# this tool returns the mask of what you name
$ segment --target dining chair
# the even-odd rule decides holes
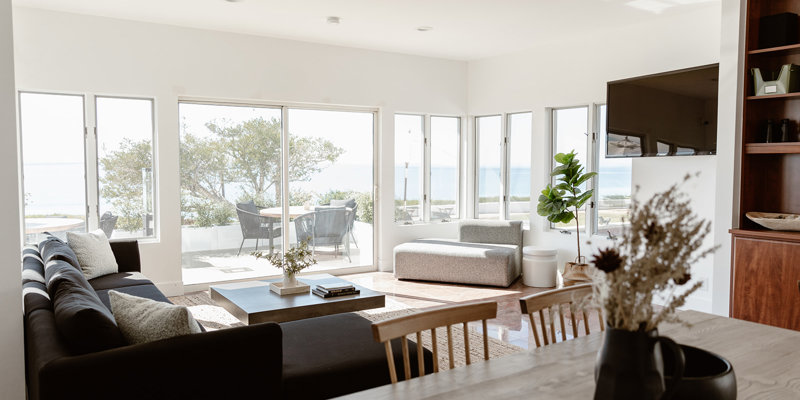
[[[246,239],[256,239],[256,252],[258,249],[258,241],[261,239],[273,239],[281,236],[280,219],[259,215],[259,207],[252,202],[244,203],[237,203],[236,210],[243,238],[236,256],[241,255],[241,250]],[[271,245],[269,251],[270,256],[274,251]],[[278,224],[278,227],[273,226]]]
[[[572,328],[573,338],[578,337],[578,322],[576,318],[577,314],[581,314],[584,324],[585,335],[590,334],[589,319],[589,313],[593,311],[597,313],[601,332],[605,329],[602,313],[599,309],[590,309],[579,306],[585,297],[592,295],[592,283],[587,283],[539,293],[524,297],[519,300],[522,313],[528,315],[536,346],[539,347],[556,342],[555,317],[553,313],[557,313],[560,325],[562,342],[567,340],[563,307],[567,304]],[[541,341],[538,333],[534,317],[538,312],[542,334]],[[549,339],[546,319],[544,310],[548,310],[549,324]]]
[[[439,372],[438,349],[436,327],[446,327],[449,362],[450,369],[454,368],[453,336],[452,325],[462,324],[463,329],[465,352],[465,360],[467,365],[471,364],[468,322],[481,320],[483,327],[483,337],[484,359],[489,360],[487,320],[497,317],[497,302],[480,302],[474,304],[446,306],[372,323],[373,338],[378,342],[384,343],[391,380],[393,384],[398,382],[391,344],[391,340],[399,338],[404,339],[408,334],[416,334],[418,368],[420,377],[424,374],[422,335],[423,331],[430,330],[433,359],[433,373]],[[404,370],[404,377],[407,381],[411,376],[411,369],[408,345],[406,340],[402,340],[402,346]]]

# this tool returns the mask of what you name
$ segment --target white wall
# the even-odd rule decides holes
[[[0,399],[24,399],[25,380],[23,356],[23,326],[21,296],[21,258],[20,254],[21,234],[19,227],[21,222],[19,210],[20,200],[19,187],[19,179],[16,125],[16,105],[11,0],[1,0],[0,5],[0,133],[0,182],[6,190],[0,191],[0,202],[3,208],[3,223],[0,227],[0,266],[0,315],[3,321],[0,325]]]
[[[720,62],[720,4],[711,4],[699,11],[677,15],[654,22],[602,32],[579,40],[561,41],[554,37],[551,43],[527,51],[476,61],[469,62],[469,110],[472,115],[527,110],[533,110],[534,120],[532,187],[535,193],[549,181],[550,143],[547,108],[604,103],[606,98],[606,82],[626,78]],[[691,190],[694,210],[707,219],[715,218],[715,186],[720,174],[727,180],[732,180],[732,169],[717,173],[717,156],[634,159],[633,185],[641,185],[640,195],[644,197],[665,189],[688,173],[703,171],[702,177],[692,184]],[[531,231],[525,238],[526,243],[558,247],[560,265],[575,257],[575,236],[547,230],[545,218],[534,216]],[[693,308],[711,311],[711,285],[694,298]],[[715,260],[705,259],[696,269],[696,276],[711,277]],[[606,240],[594,236],[592,246],[584,243],[582,253],[590,254],[592,249],[611,245]],[[734,115],[720,114],[720,126],[730,127]],[[708,245],[728,241],[724,236],[708,239]],[[731,151],[727,146],[720,146],[719,151]]]
[[[17,79],[19,90],[58,91],[155,97],[157,126],[158,220],[161,230],[159,241],[140,244],[144,272],[169,294],[181,293],[180,220],[178,153],[179,139],[178,96],[380,107],[379,199],[393,199],[393,114],[398,111],[461,115],[466,113],[466,63],[372,51],[111,19],[17,7],[14,9]],[[433,233],[442,236],[455,236],[455,224],[444,224],[435,228],[397,226],[392,223],[393,211],[390,206],[377,210],[380,224],[379,263],[384,268],[391,267],[392,249],[396,243]]]

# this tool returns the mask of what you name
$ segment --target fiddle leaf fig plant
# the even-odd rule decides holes
[[[593,196],[593,189],[583,192],[579,186],[598,174],[594,172],[583,173],[584,169],[573,150],[569,153],[559,153],[554,156],[554,160],[559,164],[553,170],[550,177],[557,177],[555,186],[548,184],[539,197],[537,212],[540,216],[545,216],[551,223],[569,223],[574,219],[576,223],[578,261],[581,261],[580,238],[580,233],[578,217],[578,210]]]

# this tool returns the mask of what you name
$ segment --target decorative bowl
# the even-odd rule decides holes
[[[772,230],[793,231],[800,231],[800,215],[794,214],[771,213],[755,212],[747,212],[746,215],[749,219],[764,227]]]
[[[671,399],[692,400],[723,400],[736,399],[737,393],[736,377],[731,363],[719,355],[694,347],[681,344],[680,346],[684,354],[685,360],[685,366],[684,377],[677,383],[669,376],[665,376],[665,384],[668,390],[677,384],[675,391],[672,395]],[[669,352],[663,352],[664,371],[671,371],[673,363],[672,356]]]

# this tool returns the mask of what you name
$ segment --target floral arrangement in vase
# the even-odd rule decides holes
[[[683,352],[675,342],[658,334],[658,325],[664,322],[681,322],[676,310],[685,304],[688,297],[702,286],[702,281],[691,282],[691,267],[700,260],[715,251],[716,247],[701,250],[712,224],[692,212],[688,196],[679,190],[682,184],[676,184],[644,202],[633,199],[630,214],[630,224],[624,229],[621,239],[615,247],[602,250],[594,256],[593,303],[603,310],[607,327],[602,348],[598,354],[595,375],[597,381],[595,399],[625,398],[655,399],[668,397],[664,377],[668,375],[680,382],[683,372]],[[662,350],[671,352],[675,361],[675,371],[663,371]]]
[[[257,258],[265,258],[274,266],[282,270],[284,277],[284,286],[296,286],[296,274],[303,270],[317,263],[316,259],[313,256],[313,252],[308,247],[307,241],[302,241],[296,246],[291,248],[284,253],[276,252],[266,255],[259,251],[251,253]]]

